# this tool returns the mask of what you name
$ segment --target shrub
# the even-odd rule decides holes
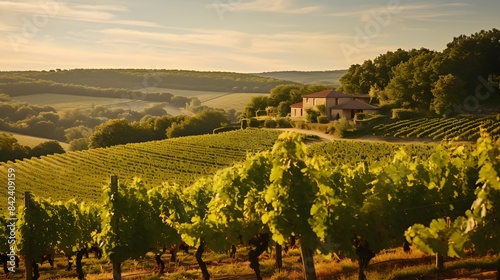
[[[359,113],[355,114],[354,120],[357,121],[362,120],[366,118],[366,114],[364,113]]]
[[[393,109],[392,112],[392,117],[393,119],[402,120],[408,119],[417,118],[423,117],[423,114],[420,113],[410,109]]]
[[[277,127],[277,123],[276,120],[269,118],[264,121],[264,127],[269,128],[275,128]]]
[[[267,114],[266,110],[260,110],[256,111],[256,117],[267,116]]]
[[[291,123],[294,128],[303,129],[309,129],[309,127],[306,121],[300,120],[295,121],[291,122]]]
[[[330,119],[329,121],[329,117],[325,116],[321,116],[317,117],[318,124],[319,123],[324,124],[329,123]]]
[[[342,138],[345,137],[346,133],[351,127],[351,126],[348,120],[344,118],[341,118],[333,124],[335,131],[335,135]]]
[[[306,109],[307,116],[306,117],[307,121],[311,122],[309,123],[313,123],[317,122],[318,117],[320,116],[320,112],[317,111],[313,109],[308,108],[310,109]]]
[[[327,134],[333,135],[335,132],[335,121],[334,123],[330,123],[327,127],[325,131],[326,135]]]
[[[260,123],[258,119],[256,118],[250,118],[249,121],[248,125],[250,126],[248,127],[260,127]]]
[[[285,118],[278,118],[276,119],[277,125],[280,128],[291,128],[292,126],[289,119]]]

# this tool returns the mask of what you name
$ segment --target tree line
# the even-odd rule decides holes
[[[125,119],[113,119],[97,126],[88,140],[88,148],[92,148],[107,147],[121,144],[159,140],[177,137],[206,134],[212,133],[214,129],[227,125],[229,121],[227,114],[224,110],[218,109],[207,108],[191,116],[184,115],[174,116],[146,116],[139,121],[130,122]],[[72,144],[76,141],[82,141],[87,140],[83,136],[84,140],[76,139],[69,143]]]
[[[47,93],[82,96],[92,97],[115,98],[119,98],[159,102],[165,102],[177,105],[184,106],[184,105],[186,100],[179,100],[179,97],[174,98],[172,94],[165,91],[161,92],[146,92],[122,88],[103,88],[94,86],[62,83],[44,80],[25,79],[20,81],[0,83],[0,90],[9,95],[10,96],[17,96],[39,94]]]
[[[339,90],[348,93],[355,93],[370,94],[374,101],[382,106],[390,108],[403,108],[424,114],[445,115],[450,116],[462,113],[473,113],[477,108],[476,104],[466,104],[475,102],[490,105],[497,104],[500,100],[497,95],[500,81],[500,30],[496,29],[478,31],[470,36],[462,35],[454,38],[443,51],[435,51],[424,48],[418,49],[389,51],[378,56],[374,60],[369,59],[360,64],[351,65],[346,74],[340,78],[341,85]],[[468,100],[468,96],[476,100]]]
[[[291,82],[273,78],[263,77],[247,74],[228,72],[206,71],[175,70],[157,69],[76,69],[64,70],[58,69],[49,71],[30,71],[4,72],[0,73],[0,81],[18,82],[27,81],[38,82],[43,85],[51,84],[61,86],[70,84],[74,87],[79,86],[82,88],[92,87],[107,88],[110,93],[115,89],[123,91],[127,89],[129,93],[133,90],[148,88],[163,88],[208,91],[225,92],[246,92],[267,93],[271,89],[277,85]]]

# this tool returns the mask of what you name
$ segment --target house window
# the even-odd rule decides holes
[[[300,115],[298,116],[303,116],[303,109],[301,107],[300,111]]]
[[[306,98],[306,103],[309,103],[309,99],[308,101],[309,98]]]
[[[338,98],[335,98],[335,105],[338,105]]]
[[[316,105],[316,100],[317,99],[313,98],[313,105]]]

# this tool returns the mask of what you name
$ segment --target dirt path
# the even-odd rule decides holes
[[[293,128],[279,128],[279,130],[287,131],[291,131],[300,133],[319,136],[321,138],[326,141],[333,141],[337,140],[350,141],[356,141],[379,142],[391,143],[412,144],[418,144],[433,143],[437,143],[436,141],[432,141],[428,139],[413,138],[409,138],[405,139],[394,137],[387,137],[366,135],[358,138],[342,138],[329,134],[324,133],[319,131],[303,129]]]

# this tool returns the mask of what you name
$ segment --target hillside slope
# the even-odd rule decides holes
[[[10,84],[11,88],[13,83],[49,81],[47,82],[78,85],[92,87],[137,90],[151,87],[190,90],[206,91],[237,92],[248,92],[267,93],[274,87],[281,84],[293,83],[294,82],[270,77],[265,77],[249,74],[226,72],[152,69],[71,69],[72,70],[44,71],[32,71],[0,72],[0,88],[2,88],[2,84]]]
[[[247,152],[255,152],[271,148],[281,131],[251,129],[227,132],[219,134],[183,137],[159,141],[129,144],[83,151],[51,155],[0,164],[0,183],[7,187],[8,169],[14,168],[16,176],[15,180],[17,196],[29,190],[35,195],[46,198],[54,198],[58,200],[68,200],[76,197],[79,201],[96,202],[101,200],[102,186],[108,184],[110,174],[116,174],[122,183],[129,182],[135,177],[139,177],[150,186],[157,186],[164,182],[175,183],[182,185],[190,184],[199,177],[215,174],[218,169],[230,166],[236,162],[245,159]],[[0,201],[0,213],[6,213],[7,199]]]
[[[333,70],[331,71],[283,71],[273,72],[255,73],[254,75],[263,77],[272,78],[291,81],[298,83],[305,84],[323,84],[335,86],[339,86],[340,84],[339,80],[348,70]]]

